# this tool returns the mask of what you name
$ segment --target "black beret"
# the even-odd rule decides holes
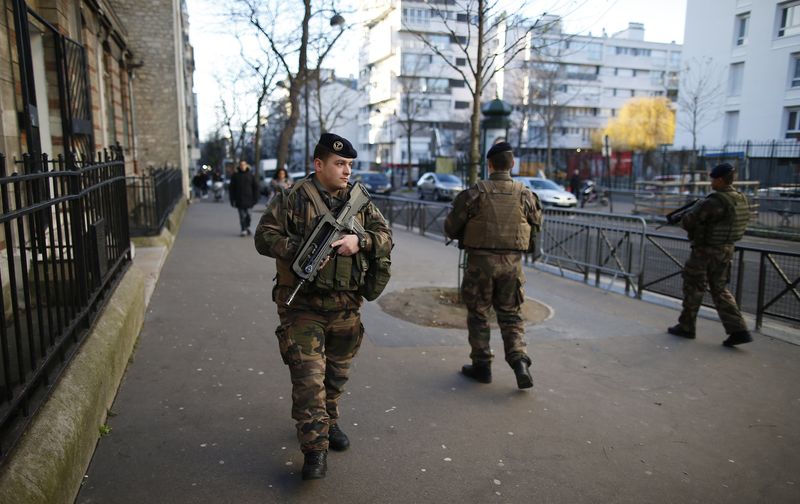
[[[736,170],[731,164],[727,163],[723,163],[714,167],[711,171],[709,175],[712,178],[717,178],[722,177]]]
[[[357,152],[350,142],[343,137],[332,133],[323,133],[319,139],[318,144],[324,147],[333,153],[344,158],[355,159],[357,156]]]
[[[500,142],[495,144],[491,147],[487,153],[486,157],[488,159],[497,154],[504,152],[513,152],[512,146],[507,142]]]

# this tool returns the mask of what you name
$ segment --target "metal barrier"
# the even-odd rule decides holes
[[[444,221],[452,205],[448,203],[419,201],[405,198],[388,196],[372,196],[372,200],[381,211],[390,225],[404,225],[407,230],[417,230],[422,235],[432,234],[436,236],[443,236]]]
[[[800,282],[800,253],[788,252],[743,245],[736,245],[731,268],[730,289],[742,311],[756,315],[756,329],[761,328],[765,315],[796,323],[800,322],[800,295],[797,287]],[[690,244],[688,238],[665,234],[648,233],[646,253],[647,262],[642,285],[642,289],[679,299],[683,298],[682,268],[690,253]],[[706,293],[702,304],[713,307],[710,295]]]
[[[547,208],[544,213],[545,221],[540,236],[541,262],[555,265],[561,270],[565,269],[575,271],[583,275],[584,281],[588,283],[593,273],[595,286],[599,286],[603,274],[612,276],[612,282],[618,278],[624,278],[626,295],[632,291],[637,297],[641,297],[640,281],[644,266],[644,238],[647,226],[645,220],[638,217],[589,212],[577,210],[557,210]]]
[[[691,251],[688,238],[672,234],[647,232],[646,222],[640,217],[575,210],[557,210],[547,208],[540,238],[541,262],[556,267],[562,272],[568,270],[582,275],[584,282],[598,286],[607,279],[610,287],[616,279],[624,279],[626,292],[640,298],[645,291],[679,299],[683,298],[682,268]],[[731,271],[731,290],[743,312],[755,314],[757,330],[762,326],[764,317],[768,316],[800,324],[800,254],[743,245],[737,245]],[[394,197],[372,197],[391,225],[403,225],[409,230],[417,229],[422,235],[442,236],[442,225],[451,206],[445,203],[424,202]],[[708,306],[714,305],[708,292],[702,302]],[[526,256],[526,264],[531,265],[533,261]]]
[[[130,264],[129,233],[126,206],[124,159],[106,153],[100,162],[87,161],[23,157],[21,172],[7,175],[5,159],[0,154],[0,228],[5,246],[0,257],[1,308],[4,316],[0,329],[0,461],[5,458],[84,338],[116,281]]]
[[[181,170],[169,168],[150,169],[148,174],[137,177],[127,177],[127,185],[129,208],[129,219],[131,236],[150,236],[159,234],[172,210],[183,194]]]

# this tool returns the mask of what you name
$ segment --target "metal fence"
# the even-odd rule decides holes
[[[180,170],[171,168],[150,169],[146,174],[136,177],[127,177],[128,209],[131,236],[152,236],[160,233],[169,215],[183,194],[182,179],[182,174]]]
[[[130,251],[126,201],[124,160],[119,156],[106,153],[98,160],[54,159],[24,157],[17,165],[19,172],[7,173],[5,158],[0,154],[0,230],[4,244],[0,259],[1,307],[5,317],[0,328],[0,461],[4,459],[84,338],[117,280],[130,264]]]
[[[620,278],[624,280],[626,293],[631,292],[638,293],[639,279],[644,268],[644,242],[647,225],[644,219],[638,217],[570,210],[545,209],[545,222],[540,237],[541,261],[546,264],[551,264],[561,269],[568,269],[582,274],[586,283],[593,277],[594,285],[599,286],[603,275],[611,276],[611,281]]]
[[[624,282],[625,293],[641,298],[645,291],[679,299],[683,298],[682,268],[690,252],[690,243],[686,237],[647,231],[646,222],[640,217],[575,210],[546,209],[544,225],[540,237],[541,262],[562,271],[570,271],[583,277],[584,282],[600,286],[606,281],[610,287],[617,279]],[[800,320],[800,252],[790,252],[750,246],[737,245],[731,273],[731,290],[743,311],[756,315],[756,328],[761,328],[765,316],[797,324]],[[443,223],[451,207],[448,203],[425,202],[394,197],[372,197],[374,201],[392,226],[401,226],[424,235],[443,237]],[[708,292],[703,303],[708,306],[714,306]]]

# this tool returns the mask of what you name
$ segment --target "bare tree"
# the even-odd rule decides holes
[[[320,70],[325,59],[345,31],[344,18],[336,11],[332,0],[330,9],[312,9],[312,0],[302,0],[302,8],[279,0],[233,0],[232,18],[238,22],[243,20],[253,29],[256,36],[264,40],[266,45],[275,57],[287,81],[289,116],[280,133],[277,155],[277,166],[284,166],[288,157],[290,144],[300,117],[300,99],[309,81],[310,72]],[[339,28],[333,30],[324,28],[324,23],[312,23],[312,19],[326,20],[331,14],[329,26]],[[296,62],[291,60],[296,57]]]
[[[348,86],[345,82],[338,81],[333,71],[315,71],[310,73],[314,83],[313,110],[317,118],[317,127],[315,132],[317,135],[334,130],[346,119],[345,114],[359,99],[356,92],[348,93],[344,92],[333,95],[325,92],[332,89],[336,86]]]
[[[218,86],[221,91],[217,108],[219,116],[220,127],[225,131],[229,141],[229,157],[236,159],[243,159],[248,130],[255,117],[255,113],[248,114],[245,107],[241,104],[241,99],[248,96],[237,89],[237,84],[241,85],[241,73],[229,76],[216,76]]]
[[[253,147],[255,168],[254,169],[257,177],[259,174],[259,165],[261,149],[260,143],[262,122],[265,117],[263,113],[267,100],[275,90],[276,85],[275,80],[278,71],[278,67],[272,58],[262,50],[265,57],[262,61],[250,58],[244,50],[244,45],[241,39],[239,39],[241,47],[240,53],[242,60],[255,78],[254,92],[256,99],[255,122],[255,129]]]
[[[541,26],[518,14],[509,14],[502,11],[498,0],[457,0],[453,3],[458,7],[458,11],[441,7],[437,4],[429,4],[427,8],[431,19],[442,25],[444,33],[450,36],[451,41],[466,62],[466,69],[458,66],[448,51],[444,51],[428,38],[428,33],[411,27],[403,20],[403,27],[412,33],[446,64],[463,78],[472,97],[471,113],[470,117],[469,184],[474,183],[477,179],[478,168],[481,162],[480,143],[480,125],[481,97],[485,89],[496,73],[505,68],[518,54],[524,50],[531,31]],[[487,50],[487,43],[496,36],[497,46],[494,51]],[[517,12],[524,12],[525,2],[521,5],[517,4]],[[458,29],[463,25],[466,30]]]
[[[693,59],[685,65],[681,79],[680,91],[678,101],[678,107],[685,113],[678,116],[678,124],[692,134],[692,149],[694,153],[697,147],[696,142],[698,130],[714,121],[720,113],[720,102],[723,92],[720,76],[722,72],[719,66],[715,64],[712,58],[708,57],[701,60]]]

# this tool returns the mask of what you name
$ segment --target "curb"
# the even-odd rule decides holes
[[[0,502],[34,504],[73,503],[93,454],[99,435],[99,430],[115,397],[144,320],[144,276],[138,268],[131,266],[121,280],[90,333],[48,398],[35,417],[0,472]]]
[[[0,502],[12,504],[74,504],[100,435],[100,428],[105,422],[135,347],[145,316],[147,296],[146,273],[133,263],[123,276],[88,335],[13,451],[0,469]],[[134,247],[164,247],[165,251],[158,265],[159,272],[154,272],[156,281],[165,259],[172,247],[188,206],[187,200],[181,198],[168,218],[165,228],[159,236],[132,239]]]

